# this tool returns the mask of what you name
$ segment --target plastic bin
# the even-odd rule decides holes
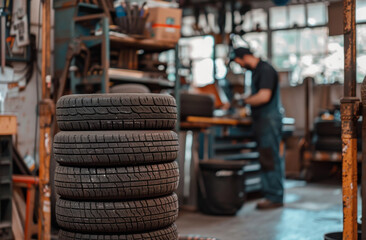
[[[198,179],[198,186],[199,190],[198,199],[198,205],[200,210],[204,213],[214,215],[235,215],[245,202],[245,180],[244,167],[249,163],[246,161],[238,161],[216,160],[206,160],[200,162],[200,173]]]

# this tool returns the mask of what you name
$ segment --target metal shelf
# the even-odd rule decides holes
[[[250,142],[246,143],[226,143],[220,144],[220,143],[212,145],[215,150],[223,150],[244,149],[256,149],[257,147],[257,143],[255,142]]]
[[[117,69],[109,69],[108,73],[111,81],[125,82],[128,83],[136,83],[151,84],[158,85],[162,87],[173,88],[175,85],[175,83],[165,79],[161,79],[145,77],[134,77],[125,75],[122,73],[120,74],[115,72],[119,70]]]
[[[112,48],[118,48],[127,47],[149,51],[153,51],[160,52],[175,49],[176,43],[172,42],[159,41],[152,39],[141,39],[141,40],[128,37],[121,37],[115,36],[110,34],[110,43]]]

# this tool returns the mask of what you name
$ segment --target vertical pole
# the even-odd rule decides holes
[[[361,87],[362,103],[362,114],[363,118],[362,127],[362,156],[362,179],[361,183],[362,203],[362,240],[366,240],[366,141],[363,140],[366,136],[366,76],[363,82]]]
[[[310,141],[310,101],[310,92],[312,88],[312,78],[308,77],[304,79],[305,89],[305,143],[306,149],[309,145]]]
[[[272,30],[270,26],[270,12],[269,8],[266,9],[267,17],[267,27],[268,31],[267,36],[267,54],[268,60],[272,61],[273,54],[272,39]]]
[[[342,183],[343,205],[343,240],[357,240],[357,130],[357,121],[359,113],[359,101],[356,97],[356,36],[355,13],[355,0],[344,0],[344,54],[345,58],[344,75],[344,97],[341,101],[342,136]]]
[[[52,117],[54,113],[54,104],[52,100],[50,100],[51,72],[51,46],[50,42],[51,38],[51,0],[42,0],[42,15],[42,99],[39,105],[40,122],[39,155],[39,190],[40,194],[39,205],[38,234],[38,240],[51,240],[51,211],[50,213],[51,206],[50,202],[51,190],[49,182],[49,168],[51,157],[51,150],[52,136],[51,131],[52,121]]]
[[[51,4],[50,0],[43,0],[42,15],[42,99],[49,98],[50,96],[50,83],[47,79],[47,76],[50,75],[51,63],[51,47],[50,43],[51,35],[51,19],[50,14],[51,8]]]
[[[181,110],[180,101],[180,90],[181,86],[179,70],[180,68],[179,44],[178,42],[175,48],[175,89],[174,88],[176,102],[177,108],[177,115],[176,132],[178,135],[180,132],[180,108]]]
[[[344,0],[344,59],[344,97],[356,97],[356,34],[355,11],[355,0]]]
[[[102,61],[104,61],[103,65],[105,70],[104,71],[104,82],[102,88],[102,92],[107,93],[109,93],[109,89],[110,85],[109,80],[109,76],[108,72],[110,65],[110,49],[109,30],[109,18],[105,17],[104,17],[102,21],[103,27],[103,33],[104,35],[103,42]]]
[[[0,38],[1,54],[0,59],[1,57],[1,73],[4,74],[5,72],[5,67],[6,55],[5,51],[6,45],[6,19],[5,14],[0,8],[0,22],[1,26],[0,27],[1,33]]]

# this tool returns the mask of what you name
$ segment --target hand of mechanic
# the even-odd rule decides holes
[[[236,108],[240,107],[244,107],[246,105],[245,102],[246,95],[244,94],[242,94],[236,93],[233,98],[231,104],[231,106]]]

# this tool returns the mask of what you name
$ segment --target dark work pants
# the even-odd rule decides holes
[[[254,132],[257,140],[260,154],[260,161],[262,169],[261,175],[262,185],[262,190],[265,198],[273,202],[278,203],[283,203],[284,193],[284,170],[285,172],[284,160],[280,154],[280,146],[282,131],[282,117],[276,117],[272,116],[270,117],[266,117],[254,118],[253,121]]]

